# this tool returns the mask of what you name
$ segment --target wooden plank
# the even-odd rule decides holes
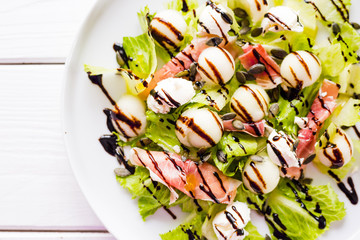
[[[89,207],[74,178],[68,162],[61,131],[60,112],[63,65],[21,65],[19,66],[0,66],[1,77],[0,82],[0,178],[0,229],[29,229],[82,230],[106,230]]]
[[[28,232],[0,232],[0,239],[5,240],[15,240],[13,239],[20,240],[24,239],[28,240],[30,239],[39,240],[61,240],[59,239],[68,240],[114,240],[114,238],[108,233],[96,232],[38,232],[30,231]]]
[[[4,62],[9,63],[14,62],[18,63],[29,62],[64,62],[68,54],[75,36],[82,22],[95,2],[95,0],[15,0],[11,1],[5,0],[0,0],[1,9],[0,12],[0,62]]]

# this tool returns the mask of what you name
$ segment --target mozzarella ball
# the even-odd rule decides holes
[[[276,6],[278,7],[273,7],[266,13],[264,18],[261,24],[261,28],[262,27],[264,32],[270,31],[275,32],[287,30],[287,31],[302,32],[303,32],[304,28],[300,21],[299,22],[299,17],[297,13],[290,8],[285,6]]]
[[[308,86],[312,85],[316,81],[317,81],[322,71],[321,64],[318,58],[313,54],[309,52],[305,51],[297,51],[291,53],[286,56],[281,65],[280,71],[281,75],[284,79],[284,84],[289,87],[301,89]]]
[[[179,78],[169,78],[159,82],[152,93],[148,96],[147,101],[148,108],[157,113],[165,114],[170,112],[171,108],[176,108],[186,103],[192,99],[195,94],[195,91],[193,87],[192,82],[185,79]]]
[[[266,156],[258,156],[254,157],[250,157],[246,163],[242,173],[243,179],[243,183],[245,184],[246,188],[255,193],[260,194],[265,194],[270,192],[274,190],[278,184],[280,179],[280,171],[278,167]]]
[[[218,213],[214,218],[212,223],[214,232],[219,240],[243,240],[249,233],[244,229],[247,224],[250,220],[250,210],[246,204],[241,202],[235,202],[232,204],[227,206],[225,210]]]
[[[333,168],[340,168],[347,164],[351,160],[353,152],[353,145],[351,140],[345,132],[339,128],[336,131],[334,138],[332,136],[331,142],[325,143],[327,144],[316,149],[316,154],[321,163],[328,167]]]
[[[156,14],[152,20],[150,24],[150,31],[152,35],[157,42],[164,47],[168,49],[175,49],[180,46],[184,38],[187,29],[187,25],[182,15],[178,11],[172,10],[165,10]]]
[[[229,32],[231,28],[231,24],[222,17],[222,13],[226,15],[227,14],[228,14],[225,8],[221,5],[216,5],[213,3],[209,3],[205,8],[201,14],[199,18],[199,34],[202,35],[207,34],[216,35],[225,39],[226,41],[229,37],[228,32]]]
[[[185,111],[179,118],[176,123],[176,135],[181,143],[188,147],[205,148],[211,147],[217,144],[220,140],[222,136],[223,132],[223,125],[221,120],[217,113],[213,112],[206,108],[199,109],[193,108]]]
[[[250,0],[244,0],[244,5],[245,9],[250,17],[251,21],[255,24],[252,25],[254,25],[262,20],[267,11],[270,9],[269,1]]]
[[[145,106],[143,102],[138,98],[134,96],[130,95],[126,95],[121,97],[117,104],[117,109],[111,113],[111,117],[112,123],[115,129],[119,134],[123,141],[127,141],[137,136],[141,135],[145,133],[146,123]]]
[[[286,168],[295,167],[299,167],[301,166],[301,162],[299,160],[296,156],[296,154],[294,150],[294,145],[295,141],[289,136],[283,132],[282,131],[276,132],[274,129],[269,136],[267,142],[267,151],[269,156],[273,163],[279,166]]]
[[[231,109],[238,115],[242,122],[248,122],[246,123],[261,121],[267,114],[270,100],[267,94],[264,89],[257,85],[253,84],[247,84],[239,87],[235,92],[232,97],[230,102],[231,104]]]
[[[235,70],[235,63],[233,58],[231,54],[226,50],[222,48],[218,47],[209,47],[202,52],[199,57],[198,61],[198,65],[197,69],[203,81],[205,81],[207,85],[217,85],[215,84],[223,85],[231,79],[234,74]]]

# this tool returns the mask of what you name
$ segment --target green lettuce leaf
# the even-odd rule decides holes
[[[315,4],[319,11],[320,12],[316,12],[316,14],[317,18],[321,20],[324,24],[327,24],[333,22],[342,23],[348,20],[349,15],[348,15],[351,3],[351,0],[343,0],[341,1],[337,0],[333,0],[334,4],[331,3],[331,1],[325,0],[307,0],[306,3],[308,3],[310,7],[311,6],[312,6],[311,2]],[[341,9],[341,12],[340,10],[339,12],[337,8]],[[324,17],[326,20],[325,22],[323,19]],[[345,7],[341,6],[344,4]]]
[[[213,151],[212,155],[215,166],[227,176],[234,176],[239,168],[240,163],[240,167],[244,164],[246,160],[245,156],[252,155],[256,153],[258,144],[256,138],[255,138],[243,133],[227,132],[223,136],[217,146],[217,150],[223,151],[227,157],[227,161],[224,163],[219,160],[216,155],[216,150]]]
[[[248,222],[248,223],[245,227],[244,229],[250,234],[243,239],[245,240],[264,240],[264,236],[261,235],[257,230],[256,226],[255,226],[250,222]]]
[[[168,232],[169,233],[160,234],[161,239],[164,240],[186,240],[191,239],[200,240],[202,235],[202,231],[201,228],[206,215],[202,215],[194,213],[195,214],[190,215],[188,220],[187,221],[176,228]]]
[[[249,208],[262,212],[263,204],[264,206],[267,196],[268,195],[259,195],[254,193],[250,191],[242,184],[243,185],[240,185],[237,191],[237,194],[235,198],[235,201],[239,201],[242,202],[247,203]]]
[[[360,122],[360,99],[346,98],[345,98],[342,103],[338,103],[338,107],[335,110],[332,115],[331,121],[338,126],[346,126],[348,127],[353,126],[358,122]]]
[[[280,96],[278,103],[279,105],[279,112],[274,118],[270,120],[278,130],[284,130],[288,134],[293,134],[297,135],[298,127],[295,123],[294,125],[295,116],[301,117],[305,117],[308,113],[311,107],[312,103],[316,97],[321,84],[319,80],[312,85],[303,89],[298,98],[291,101],[289,101]]]
[[[155,184],[158,186],[154,186],[154,184],[150,177],[149,172],[146,168],[137,167],[134,174],[126,177],[116,177],[121,186],[129,190],[133,198],[138,198],[138,203],[139,211],[144,221],[148,216],[153,214],[160,208],[164,206],[167,207],[169,206],[170,193],[169,189],[165,186],[161,184]]]
[[[358,65],[351,64],[346,67],[340,75],[339,78],[338,82],[341,86],[339,92],[356,98],[359,98],[360,94],[360,83],[359,85],[360,77],[360,66]]]
[[[340,43],[335,43],[335,44],[328,46],[320,47],[317,49],[315,51],[321,63],[322,69],[322,75],[326,77],[335,77],[339,75],[344,69],[346,65],[345,61],[343,57],[341,57],[342,53],[342,47]]]
[[[208,212],[208,216],[203,223],[202,228],[202,232],[204,237],[209,240],[218,240],[215,233],[213,229],[212,223],[217,213],[218,213],[226,208],[226,205],[222,204],[216,204],[212,205]]]
[[[283,179],[278,186],[269,196],[266,203],[266,207],[268,210],[265,216],[270,226],[271,230],[274,235],[277,235],[273,227],[274,227],[280,232],[284,233],[289,239],[304,240],[316,240],[324,231],[328,230],[330,225],[333,221],[337,221],[343,219],[346,213],[344,207],[344,203],[340,202],[337,195],[330,185],[312,186],[307,186],[308,190],[308,196],[311,196],[312,201],[306,195],[306,194],[299,190],[296,185],[289,180]],[[322,218],[321,215],[326,221],[326,226],[319,227],[319,222],[314,218]],[[285,227],[280,226],[285,224]],[[273,218],[279,218],[277,220]]]
[[[148,125],[145,134],[145,136],[149,138],[160,146],[164,149],[173,152],[180,153],[181,149],[181,144],[176,136],[175,131],[175,123],[181,113],[165,114],[157,114],[152,111],[147,111],[146,114]]]

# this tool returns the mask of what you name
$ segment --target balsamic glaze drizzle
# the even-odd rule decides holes
[[[356,205],[358,202],[358,197],[353,181],[351,177],[349,177],[348,176],[347,181],[350,187],[350,189],[349,190],[341,180],[333,171],[329,170],[328,173],[332,178],[336,181],[339,188],[346,196],[353,205]]]

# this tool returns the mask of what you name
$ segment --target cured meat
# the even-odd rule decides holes
[[[280,68],[278,64],[269,56],[264,48],[260,44],[254,45],[246,44],[243,48],[244,54],[239,57],[240,60],[245,69],[248,70],[254,65],[258,63],[261,63],[265,65],[265,71],[258,74],[254,74],[257,84],[266,89],[270,89],[274,88],[282,82],[282,78],[280,74]]]
[[[310,111],[307,116],[308,120],[306,127],[300,130],[298,136],[299,140],[299,144],[296,152],[298,157],[305,159],[314,153],[315,149],[316,137],[318,131],[322,126],[325,121],[331,114],[334,110],[336,106],[336,99],[338,95],[339,89],[339,85],[333,82],[325,79],[319,91],[319,93],[312,105]]]
[[[135,165],[145,167],[150,171],[150,175],[153,180],[160,182],[167,186],[170,189],[171,193],[170,203],[175,202],[178,197],[174,187],[192,198],[226,204],[232,203],[236,195],[237,189],[241,182],[226,176],[215,167],[208,163],[199,164],[190,160],[182,161],[181,156],[177,154],[157,151],[149,151],[138,148],[134,148],[131,150],[130,159],[131,163]]]
[[[145,85],[143,81],[142,85],[146,88],[141,92],[138,95],[141,99],[146,100],[150,92],[156,85],[160,81],[172,77],[173,77],[180,72],[186,69],[189,69],[191,64],[197,61],[202,51],[209,47],[206,43],[210,38],[216,35],[209,35],[211,36],[201,38],[197,38],[192,41],[191,44],[186,47],[181,51],[160,69],[156,71],[151,80],[151,81],[145,83]],[[225,44],[225,40],[218,46],[225,48],[234,58],[234,59],[238,57],[240,53],[239,51],[239,47],[232,43]],[[200,80],[199,74],[196,75],[196,80]]]
[[[235,120],[233,119],[229,120],[223,120],[224,130],[227,131],[243,132],[248,134],[254,137],[260,137],[264,136],[265,130],[265,120],[263,120],[253,123],[242,123],[244,127],[244,129],[242,130],[240,130],[234,127],[232,123]]]

